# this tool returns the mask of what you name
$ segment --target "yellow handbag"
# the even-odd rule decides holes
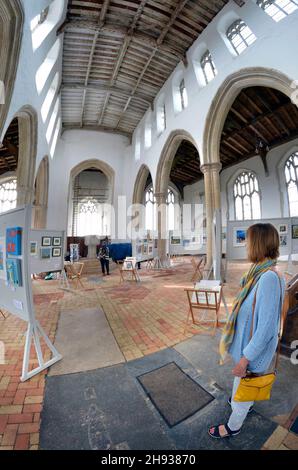
[[[261,375],[255,374],[248,372],[245,378],[241,378],[239,385],[233,399],[234,401],[239,402],[258,401],[269,400],[271,395],[271,390],[276,378],[276,373],[280,351],[281,341],[283,331],[283,327],[289,304],[289,302],[287,294],[284,300],[280,317],[280,323],[278,349],[276,355],[275,363],[273,372]],[[253,315],[250,336],[250,340],[253,332],[253,327],[254,313],[256,301],[256,291],[253,304]],[[281,281],[280,286],[282,293]],[[280,278],[278,274],[279,282]]]

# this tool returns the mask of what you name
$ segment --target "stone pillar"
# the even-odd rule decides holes
[[[204,175],[205,195],[206,215],[207,237],[207,248],[206,252],[207,258],[207,269],[211,269],[210,268],[212,264],[213,238],[213,223],[214,213],[215,209],[220,209],[221,205],[220,183],[219,174],[221,168],[221,164],[219,161],[214,163],[209,163],[203,164],[200,169]]]
[[[18,182],[20,180],[17,180],[17,206],[20,206],[28,204],[32,204],[34,199],[34,189],[31,187],[25,186]]]
[[[167,233],[167,226],[166,207],[167,193],[156,193],[154,194],[156,201],[156,214],[157,220],[158,242],[158,256],[162,264],[167,260],[167,251],[166,253],[167,242],[166,244],[168,234]]]
[[[35,205],[33,206],[32,221],[32,226],[36,229],[44,229],[46,228],[47,218],[47,205],[39,204],[40,205]]]

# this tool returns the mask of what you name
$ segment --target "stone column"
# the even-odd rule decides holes
[[[219,173],[221,169],[221,162],[216,162],[214,163],[207,163],[202,165],[200,169],[204,175],[205,195],[206,214],[207,236],[207,248],[206,252],[207,258],[207,269],[211,269],[210,268],[212,264],[213,238],[213,223],[214,213],[215,209],[219,209],[221,206],[220,181],[219,177]]]
[[[33,206],[32,221],[32,226],[36,229],[44,229],[46,228],[47,218],[47,205],[43,204],[38,204],[40,205],[35,205]]]
[[[167,224],[166,209],[166,205],[167,193],[156,193],[154,194],[156,201],[156,214],[157,220],[158,242],[158,256],[162,264],[167,260],[167,254],[166,249],[167,245],[166,242],[168,234],[167,233]]]

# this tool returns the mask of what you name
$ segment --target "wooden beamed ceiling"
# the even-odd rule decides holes
[[[270,150],[282,144],[298,138],[298,109],[286,95],[274,89],[266,87],[251,87],[243,90],[238,96],[234,102],[227,116],[222,134],[220,148],[220,157],[223,168],[225,168],[256,155],[256,145],[260,141]]]
[[[189,141],[183,140],[180,145],[178,149],[174,158],[170,174],[170,179],[176,186],[182,195],[184,186],[190,185],[196,182],[201,179],[202,175],[200,168],[200,164],[199,155],[196,148]]]
[[[18,120],[16,117],[11,123],[0,146],[0,175],[1,175],[7,172],[11,172],[16,171],[18,163],[19,141],[19,137]]]
[[[179,62],[185,59],[186,51],[204,30],[220,10],[227,4],[229,0],[69,0],[66,20],[58,30],[58,34],[64,32],[62,95],[62,115],[64,128],[82,128],[108,130],[130,136],[159,91]]]

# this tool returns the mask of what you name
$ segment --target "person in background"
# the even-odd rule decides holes
[[[285,290],[285,280],[279,277],[276,268],[280,242],[278,233],[275,227],[268,223],[258,223],[249,227],[247,234],[247,249],[248,259],[252,264],[249,270],[240,281],[241,289],[235,300],[232,312],[227,321],[221,338],[219,350],[222,364],[228,352],[232,357],[235,365],[232,371],[234,382],[232,395],[228,402],[233,410],[227,423],[210,427],[208,432],[211,437],[219,439],[239,434],[244,421],[251,410],[254,402],[235,402],[234,397],[241,379],[249,372],[263,375],[268,371],[277,347],[280,324],[280,318]]]
[[[102,274],[105,275],[105,274],[109,275],[109,248],[108,248],[106,240],[104,240],[99,250],[98,257],[100,261],[102,270]],[[106,274],[105,272],[106,270]]]

